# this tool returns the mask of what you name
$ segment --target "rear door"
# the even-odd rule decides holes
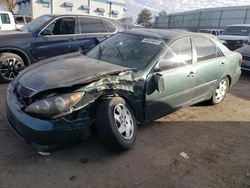
[[[190,104],[192,100],[192,94],[195,83],[193,68],[192,64],[193,62],[193,52],[191,43],[191,39],[188,37],[177,40],[171,44],[163,58],[158,64],[159,70],[154,71],[149,76],[147,80],[146,91],[146,121],[149,121],[166,114],[184,105]],[[157,89],[152,90],[153,85],[155,84],[152,78],[155,73],[162,75],[164,79],[165,91],[161,93],[156,90]]]
[[[88,51],[91,48],[95,46],[104,40],[112,34],[109,30],[116,30],[115,26],[110,23],[110,25],[107,25],[106,22],[110,22],[104,19],[92,17],[80,16],[79,18],[80,30],[80,34],[78,37],[78,44],[81,50],[84,52]]]
[[[72,17],[68,16],[66,17],[62,17],[58,18],[51,23],[41,31],[33,44],[32,45],[34,50],[33,56],[34,54],[35,59],[40,60],[51,57],[78,51],[77,39],[78,27],[77,21],[76,17]]]
[[[224,74],[225,62],[226,64],[224,55],[221,51],[216,45],[213,41],[207,38],[199,37],[194,37],[192,38],[195,49],[195,62],[194,66],[195,78],[195,89],[192,97],[194,102],[197,101],[207,98],[213,91],[213,90],[216,86]]]

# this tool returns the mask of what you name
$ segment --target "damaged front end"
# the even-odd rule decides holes
[[[17,82],[9,85],[6,101],[7,105],[7,116],[10,123],[11,127],[16,134],[24,140],[32,144],[38,151],[50,151],[69,144],[88,139],[91,135],[90,127],[95,122],[96,110],[101,102],[108,98],[116,96],[120,96],[127,100],[135,110],[139,122],[143,116],[142,109],[142,104],[143,88],[144,83],[143,79],[136,79],[133,74],[133,71],[127,71],[120,71],[122,72],[102,76],[95,80],[88,83],[78,83],[71,86],[55,88],[43,91],[37,93],[33,90],[22,85]]]

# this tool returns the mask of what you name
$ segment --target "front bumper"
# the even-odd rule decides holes
[[[6,102],[6,109],[7,117],[10,126],[16,135],[24,141],[31,144],[39,151],[50,151],[55,150],[63,146],[74,143],[80,140],[84,137],[88,137],[90,133],[90,121],[87,113],[81,112],[82,117],[73,120],[69,120],[64,117],[54,120],[42,120],[31,116],[27,114],[21,109],[20,105],[15,96],[10,85],[7,91]],[[72,112],[75,113],[80,113],[80,112]]]

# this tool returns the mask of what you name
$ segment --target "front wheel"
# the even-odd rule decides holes
[[[19,56],[13,53],[4,53],[0,54],[0,81],[5,82],[11,82],[19,73],[19,72],[25,68],[25,65],[22,58]]]
[[[221,103],[224,99],[226,95],[229,88],[229,79],[226,77],[224,77],[220,82],[218,86],[215,90],[213,95],[210,100],[211,104],[215,105]]]
[[[97,111],[97,119],[96,121],[97,131],[100,138],[109,149],[116,151],[127,150],[132,148],[134,144],[136,139],[137,129],[137,124],[133,112],[125,100],[119,97],[116,97],[111,99],[104,101],[99,107]]]

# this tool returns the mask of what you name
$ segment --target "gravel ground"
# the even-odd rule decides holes
[[[64,187],[130,187],[134,186],[139,187],[174,187],[193,188],[218,187],[233,188],[237,187],[250,188],[250,148],[248,144],[250,143],[250,73],[244,73],[239,81],[230,91],[225,100],[222,104],[215,106],[207,106],[202,104],[182,109],[176,112],[149,124],[139,127],[137,142],[133,150],[122,153],[115,153],[108,151],[96,137],[78,145],[55,152],[46,157],[38,155],[30,146],[25,144],[21,141],[10,131],[5,117],[4,96],[6,91],[7,85],[0,85],[0,188],[11,187],[39,188]],[[185,152],[189,158],[185,158],[178,155],[182,152]]]

